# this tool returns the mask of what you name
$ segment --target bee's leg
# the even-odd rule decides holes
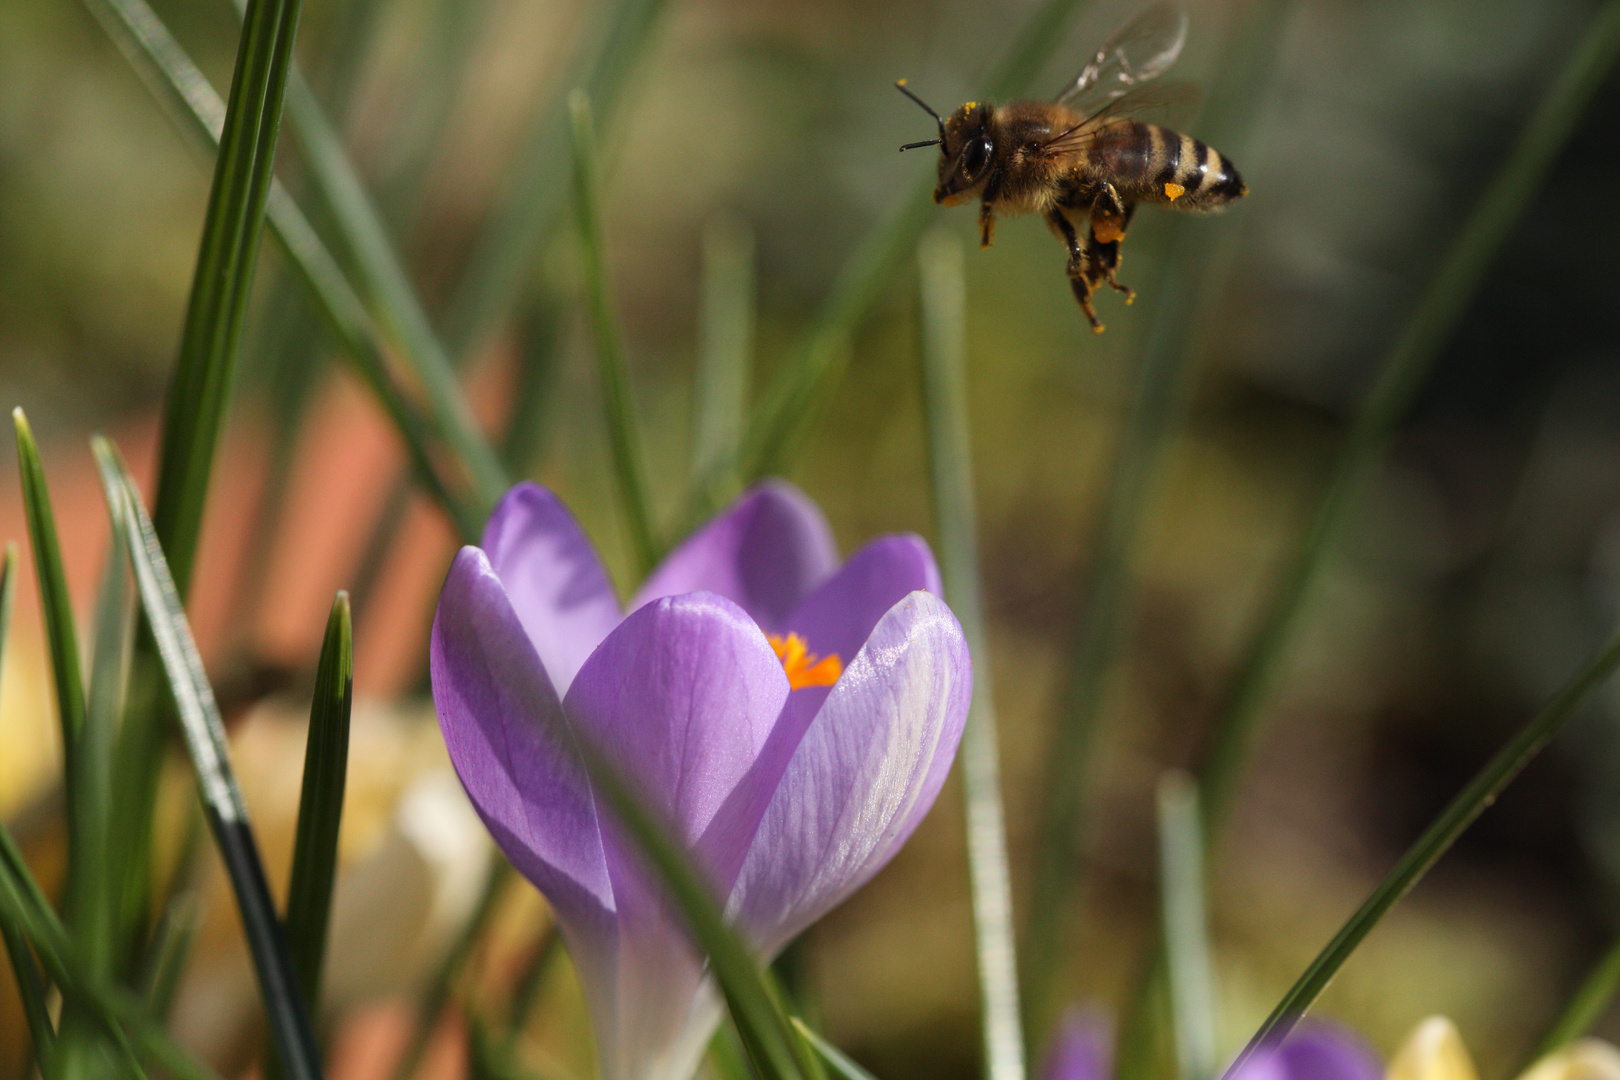
[[[1071,288],[1083,313],[1090,324],[1094,333],[1102,333],[1105,328],[1098,318],[1091,301],[1091,295],[1095,286],[1083,277],[1070,277]]]
[[[1093,255],[1092,273],[1124,296],[1127,305],[1135,300],[1135,291],[1118,282],[1115,276],[1120,262],[1124,230],[1134,212],[1135,203],[1124,206],[1119,225],[1120,231],[1117,239],[1103,244],[1097,234],[1094,220],[1090,248]]]
[[[979,219],[981,231],[981,250],[992,246],[995,221],[995,215],[992,202],[987,199],[981,203]]]
[[[1082,244],[1073,225],[1060,208],[1054,208],[1047,212],[1048,223],[1064,242],[1069,254],[1066,270],[1074,294],[1093,331],[1100,333],[1104,328],[1096,314],[1091,298],[1098,285],[1105,281],[1111,282],[1112,267],[1117,261],[1117,244],[1099,244],[1093,232],[1089,234],[1086,243]],[[1111,260],[1107,257],[1110,250],[1115,257]]]
[[[1073,225],[1060,208],[1053,208],[1046,213],[1048,223],[1064,243],[1068,252],[1067,275],[1072,279],[1083,275],[1084,252]]]
[[[1112,184],[1105,181],[1098,187],[1091,206],[1091,231],[1098,241],[1105,244],[1114,243],[1123,238],[1133,207],[1127,207]]]

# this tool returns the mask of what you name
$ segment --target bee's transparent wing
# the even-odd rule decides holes
[[[1135,87],[1103,102],[1080,122],[1052,137],[1041,145],[1049,152],[1070,152],[1106,136],[1108,130],[1103,122],[1111,118],[1128,114],[1135,116],[1145,115],[1157,122],[1174,126],[1191,114],[1202,97],[1198,87],[1190,83],[1170,81]]]
[[[1188,23],[1186,12],[1172,3],[1159,3],[1151,7],[1108,39],[1096,52],[1074,80],[1054,101],[1090,115],[1143,82],[1159,76],[1177,60],[1186,39]]]

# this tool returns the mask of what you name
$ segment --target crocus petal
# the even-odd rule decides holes
[[[481,550],[465,546],[456,556],[441,594],[430,640],[430,672],[435,705],[449,754],[468,796],[503,852],[550,900],[578,948],[591,948],[611,931],[612,894],[594,804],[578,757],[567,744],[566,722],[553,686],[499,579]]]
[[[1228,1075],[1227,1080],[1381,1080],[1385,1070],[1376,1056],[1353,1032],[1336,1025],[1309,1021],[1296,1029],[1280,1045],[1263,1048],[1248,1057],[1240,1067]]]
[[[890,859],[931,806],[954,758],[971,695],[971,665],[961,627],[940,598],[919,590],[902,599],[879,622],[847,667],[791,756],[746,855],[728,903],[728,915],[749,928],[761,948],[769,954],[858,888]]]
[[[687,847],[695,846],[726,799],[751,768],[772,730],[790,689],[781,664],[754,621],[734,603],[710,593],[693,593],[657,600],[630,614],[588,659],[565,698],[565,711],[582,736],[591,739],[620,765],[649,809],[661,815]]]
[[[512,488],[497,506],[485,528],[482,545],[559,695],[566,693],[582,663],[622,618],[617,595],[596,553],[571,514],[550,491],[527,481]]]
[[[879,620],[902,598],[917,590],[942,595],[940,576],[928,544],[914,534],[899,534],[876,538],[855,552],[839,571],[815,590],[789,617],[786,628],[804,637],[812,652],[821,655],[835,653],[849,661],[865,643]]]
[[[1543,1058],[1523,1074],[1520,1080],[1620,1080],[1620,1052],[1612,1045],[1597,1038],[1586,1038],[1575,1042]]]
[[[1441,1016],[1432,1016],[1420,1022],[1407,1037],[1390,1062],[1387,1072],[1388,1080],[1478,1080],[1478,1074],[1459,1032],[1451,1020]]]
[[[733,836],[736,829],[709,828],[736,788],[747,779],[789,693],[787,676],[756,624],[736,604],[707,592],[660,599],[630,614],[586,661],[565,699],[564,710],[577,731],[617,762],[647,808],[661,815],[701,867],[712,863],[702,838]],[[583,971],[587,982],[611,983],[611,1019],[599,1031],[604,1075],[637,1080],[687,1080],[719,1015],[717,1000],[705,980],[705,964],[661,891],[651,885],[635,846],[614,827],[605,806],[599,808],[619,934],[611,970]]]
[[[918,535],[898,534],[877,538],[856,551],[838,572],[815,590],[788,618],[785,630],[802,636],[810,652],[818,656],[836,655],[847,665],[868,639],[874,626],[900,600],[917,589],[942,596],[940,576],[929,546]],[[789,722],[802,729],[819,708],[831,688],[808,687],[795,693]]]
[[[1051,1042],[1041,1074],[1042,1080],[1111,1080],[1113,1048],[1110,1025],[1106,1017],[1094,1010],[1076,1008],[1067,1015]]]
[[[776,633],[799,602],[836,569],[839,560],[830,529],[818,507],[796,487],[781,481],[767,481],[750,490],[726,511],[681,544],[647,580],[630,604],[632,610],[654,599],[698,591],[713,592],[738,604],[765,630]]]
[[[1381,1062],[1368,1046],[1355,1034],[1344,1028],[1324,1023],[1309,1023],[1300,1027],[1278,1049],[1290,1080],[1381,1080],[1384,1070]]]

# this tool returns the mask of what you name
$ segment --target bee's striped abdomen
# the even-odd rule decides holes
[[[1235,166],[1223,154],[1196,138],[1153,124],[1132,120],[1112,123],[1094,147],[1093,154],[1103,166],[1103,171],[1125,197],[1194,209],[1215,209],[1244,195],[1247,190]]]

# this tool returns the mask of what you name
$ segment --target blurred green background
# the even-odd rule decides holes
[[[1121,1005],[1156,910],[1153,784],[1164,767],[1188,764],[1371,377],[1457,230],[1597,6],[1584,0],[1195,0],[1178,77],[1221,89],[1219,147],[1241,167],[1251,194],[1224,216],[1189,220],[1149,207],[1135,218],[1120,277],[1142,295],[1133,307],[1099,296],[1106,335],[1090,335],[1062,279],[1063,251],[1037,220],[1005,220],[992,249],[968,252],[970,390],[983,554],[1018,910],[1026,908],[1045,764],[1134,379],[1178,257],[1200,289],[1182,415],[1159,468],[1133,559],[1137,585],[1092,761],[1081,934],[1061,973],[1067,998]],[[1605,637],[1620,614],[1620,199],[1620,79],[1608,80],[1500,254],[1351,514],[1295,637],[1211,875],[1224,1050],[1233,1050],[1443,802]],[[894,147],[930,134],[927,120],[889,86],[899,76],[942,111],[983,92],[978,79],[1032,7],[1029,3],[687,1],[667,6],[604,134],[610,262],[661,519],[676,521],[688,476],[705,230],[742,222],[757,241],[757,387],[765,384],[856,244],[935,161]],[[207,199],[208,174],[83,8],[71,0],[0,3],[0,401],[27,407],[52,472],[75,597],[88,606],[106,530],[85,437],[113,433],[147,476]],[[206,532],[193,612],[221,693],[240,717],[274,694],[306,694],[331,589],[356,589],[357,687],[380,702],[422,692],[426,625],[455,534],[430,503],[396,494],[403,457],[379,412],[346,372],[268,243]],[[1516,1063],[1620,924],[1620,699],[1611,689],[1536,763],[1352,959],[1321,1005],[1387,1051],[1424,1014],[1451,1013],[1492,1077]],[[298,51],[441,326],[534,124],[563,86],[596,6],[534,0],[307,0]],[[977,1070],[977,1010],[959,791],[955,782],[913,843],[877,881],[807,936],[802,962],[826,1032],[885,1078],[970,1076]],[[475,400],[495,429],[528,418],[527,472],[561,492],[631,589],[570,228],[537,247],[519,301],[461,357]],[[916,280],[908,259],[854,336],[849,366],[782,470],[824,506],[845,552],[880,531],[933,532],[919,387]],[[38,819],[55,770],[36,603],[25,588],[0,700],[0,813]],[[228,83],[237,27],[224,0],[153,0],[155,7],[218,87]],[[1036,88],[1056,91],[1132,6],[1085,4]],[[19,493],[9,464],[0,473],[0,525],[22,540]],[[295,800],[297,760],[270,754],[240,768],[295,778],[280,794]],[[973,243],[974,212],[940,208],[937,223]],[[277,172],[301,195],[302,163],[286,137]],[[540,1023],[535,1039],[567,1060],[578,1044]],[[1229,77],[1242,34],[1264,48]],[[548,357],[527,384],[514,373],[536,352]]]

